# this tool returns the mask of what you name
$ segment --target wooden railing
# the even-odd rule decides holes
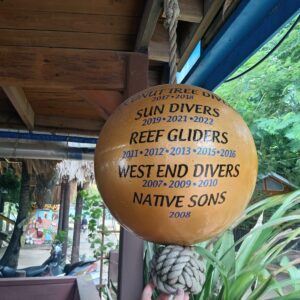
[[[58,278],[48,277],[39,277],[35,278],[6,278],[0,279],[0,300],[31,300],[35,299],[52,300],[100,300],[96,289],[92,282],[86,280],[82,277],[62,277]]]

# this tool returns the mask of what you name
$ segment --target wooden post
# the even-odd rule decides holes
[[[3,213],[4,211],[4,200],[1,195],[1,191],[0,194],[0,213]],[[0,223],[0,233],[2,233],[3,227],[3,222],[1,218]],[[2,246],[2,241],[0,238],[0,249]]]
[[[76,200],[75,213],[75,217],[73,233],[72,253],[71,254],[71,264],[78,262],[79,262],[80,246],[81,223],[82,217],[83,202],[83,198],[81,193],[83,189],[83,185],[81,183],[77,183],[77,193]]]
[[[58,227],[57,232],[62,231],[63,214],[64,206],[64,197],[65,187],[65,183],[62,179],[60,186],[60,205],[59,212]]]
[[[101,255],[100,262],[100,282],[99,280],[100,285],[99,294],[101,299],[102,293],[103,276],[103,272],[104,254],[104,248],[103,248],[105,240],[105,236],[104,232],[106,217],[106,208],[107,207],[103,206],[102,216],[102,220],[101,237],[101,246],[102,244],[100,255]]]
[[[63,180],[65,180],[64,200],[63,214],[62,229],[65,233],[65,237],[63,245],[63,249],[62,252],[65,259],[66,259],[67,255],[68,239],[69,222],[69,218],[70,198],[70,185],[69,176],[64,176]]]
[[[122,228],[120,234],[119,266],[118,289],[118,300],[136,300],[140,299],[143,288],[143,259],[144,243],[142,239]],[[147,87],[148,83],[148,59],[147,55],[134,53],[129,58],[127,69],[127,83],[125,95],[126,98]]]

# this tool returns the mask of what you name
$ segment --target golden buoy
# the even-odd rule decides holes
[[[124,102],[107,121],[100,135],[95,154],[95,171],[98,188],[106,204],[116,219],[125,227],[144,239],[162,244],[190,245],[210,238],[225,230],[242,212],[249,201],[255,186],[257,171],[257,156],[254,142],[248,127],[238,113],[212,92],[197,87],[186,85],[161,85],[141,91]]]

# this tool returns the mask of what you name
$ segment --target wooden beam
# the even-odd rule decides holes
[[[138,92],[148,87],[148,77],[149,63],[148,58],[146,54],[137,54],[135,55],[131,55],[129,58],[127,66],[126,79],[126,89],[124,93],[124,100]]]
[[[166,62],[170,61],[169,60],[169,41],[168,32],[167,30],[161,22],[158,22],[152,38],[149,44],[148,54],[150,60]]]
[[[132,55],[124,52],[93,50],[63,49],[0,46],[0,85],[13,85],[25,87],[33,87],[46,86],[50,88],[67,88],[90,89],[113,90],[123,90],[125,87],[125,73],[128,56]]]
[[[203,17],[203,0],[179,0],[179,5],[181,13],[180,12],[179,20],[183,21],[196,23],[200,23]]]
[[[113,91],[83,90],[77,90],[77,93],[87,101],[92,107],[96,108],[99,114],[105,121],[122,102],[123,101],[123,97],[121,93],[117,91]]]
[[[163,1],[161,0],[147,0],[146,3],[144,11],[136,41],[135,50],[135,51],[142,52],[147,52],[148,50],[149,43],[154,32],[156,25],[156,24],[161,13]]]
[[[182,35],[183,37],[185,36],[188,38],[183,38],[179,48],[180,58],[178,64],[178,69],[181,70],[184,65],[197,44],[201,39],[204,35],[213,20],[216,16],[223,5],[224,0],[220,0],[216,1],[209,1],[210,5],[202,20],[200,24],[197,25],[192,23],[188,31],[189,32],[183,32]],[[203,9],[206,10],[206,8]]]
[[[153,34],[152,33],[152,38],[148,44],[149,59],[152,60],[165,62],[169,62],[169,38],[167,29],[164,26],[162,22],[157,22],[156,27]],[[193,22],[192,21],[200,22],[203,17],[203,1],[193,0],[183,1],[183,0],[179,3],[181,11],[182,16],[178,19]],[[194,13],[194,16],[197,16],[197,18],[192,16],[191,13]],[[191,24],[196,26],[196,24]]]
[[[42,128],[40,127],[48,128],[51,132],[55,129],[77,129],[91,131],[97,131],[99,132],[104,124],[104,121],[98,120],[100,121],[82,119],[68,118],[51,116],[41,115],[37,115],[36,118],[36,126]]]
[[[141,16],[144,2],[143,1],[121,0],[84,0],[86,1],[78,0],[67,1],[55,0],[48,1],[32,0],[11,0],[9,1],[0,1],[0,8],[6,8],[20,10],[59,12],[79,13],[92,14],[106,15],[129,16]]]
[[[148,86],[153,86],[157,85],[162,84],[163,71],[163,67],[159,67],[161,68],[155,68],[151,69],[151,68],[149,69],[148,78]]]
[[[70,32],[54,31],[23,30],[0,29],[0,46],[13,46],[36,47],[61,48],[82,49],[108,50],[127,51],[132,51],[135,39],[134,35],[107,34],[95,33]]]
[[[8,9],[2,8],[0,3],[0,28],[5,29],[31,30],[48,31],[80,32],[87,33],[99,33],[127,35],[136,35],[140,20],[138,17],[121,16],[113,15],[103,15],[79,13],[58,12],[17,9]]]
[[[99,115],[96,111],[83,97],[76,93],[76,90],[55,89],[41,88],[24,88],[24,92],[30,100],[31,105],[36,115],[47,115],[60,117],[73,118],[78,119],[76,118],[91,120],[99,120]],[[1,110],[2,105],[0,105],[0,112]],[[1,99],[0,103],[3,101]]]
[[[3,86],[2,88],[13,105],[22,120],[26,126],[29,130],[33,130],[34,126],[34,112],[22,88],[15,86]]]
[[[135,51],[146,52],[149,47],[149,58],[155,60],[167,62],[168,60],[168,34],[162,23],[157,23],[160,15],[163,10],[163,0],[148,0],[145,7],[143,16],[138,35],[136,42]],[[179,3],[180,9],[180,13],[179,20],[190,22],[200,23],[203,17],[203,0],[180,0]],[[164,12],[161,16],[165,17]]]
[[[100,120],[99,121],[93,120],[80,119],[72,118],[58,117],[42,115],[37,115],[35,121],[35,126],[34,130],[38,132],[39,131],[53,133],[78,134],[90,136],[98,136],[101,129],[105,122]],[[0,113],[0,128],[5,129],[26,129],[23,124],[19,117],[14,113]]]
[[[240,2],[240,0],[226,0],[222,11],[220,10],[218,14],[215,18],[211,25],[208,29],[203,37],[202,43],[202,47],[203,49],[207,47],[211,40],[212,40],[219,30],[224,23],[235,9]]]

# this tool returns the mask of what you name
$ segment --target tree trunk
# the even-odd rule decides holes
[[[27,168],[26,163],[22,162],[22,170],[21,187],[18,214],[11,239],[7,248],[0,262],[0,265],[10,266],[11,267],[16,268],[18,264],[19,253],[21,246],[21,237],[23,233],[23,228],[30,206],[30,177]]]
[[[62,231],[63,218],[64,204],[64,199],[65,185],[66,185],[64,181],[61,182],[60,195],[60,203],[59,214],[58,227],[58,231]]]
[[[4,203],[5,205],[3,198],[1,196],[1,192],[0,195],[0,213],[3,213],[4,209]],[[1,218],[0,221],[0,234],[3,230],[3,222]],[[2,246],[2,240],[0,240],[0,249]]]
[[[0,213],[3,213],[4,209],[4,204],[5,204],[4,200],[1,196],[1,192],[0,195]],[[0,231],[2,231],[3,223],[2,219],[1,221],[0,219]]]
[[[83,199],[81,193],[83,189],[82,185],[78,183],[77,188],[77,195],[76,199],[75,216],[74,226],[73,237],[72,250],[71,259],[71,264],[75,263],[79,261],[79,255],[80,241],[81,225],[82,213],[83,203]]]
[[[9,203],[8,208],[8,212],[7,217],[10,219],[12,204],[13,203]],[[9,230],[10,225],[8,221],[6,224],[6,228],[5,231],[8,232]]]
[[[63,256],[66,260],[67,255],[68,239],[69,222],[69,218],[70,198],[70,187],[69,176],[64,176],[63,180],[65,181],[64,196],[63,213],[62,211],[63,216],[62,221],[62,229],[65,233],[65,241],[64,239],[62,254],[63,252]]]

